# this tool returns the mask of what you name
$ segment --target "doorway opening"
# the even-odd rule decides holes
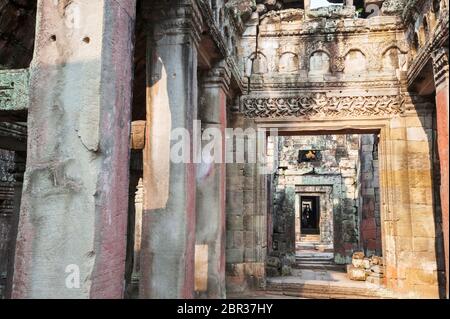
[[[320,235],[320,230],[319,226],[320,218],[320,196],[304,196],[300,195],[301,209],[300,223],[301,223],[300,233],[304,235]]]
[[[272,284],[276,286],[283,277],[289,277],[293,284],[297,283],[307,290],[309,283],[314,284],[310,288],[317,291],[315,285],[328,285],[335,283],[344,283],[350,294],[356,291],[366,291],[369,295],[384,285],[384,267],[377,267],[378,273],[368,280],[362,281],[351,281],[348,276],[346,266],[351,265],[354,252],[362,252],[366,258],[382,258],[379,167],[378,158],[379,132],[355,133],[330,132],[320,135],[306,135],[292,134],[268,138],[268,149],[275,149],[268,162],[276,163],[276,170],[270,178],[271,184],[268,190],[269,202],[268,231],[269,241],[268,254],[269,262],[266,267],[269,288]]]

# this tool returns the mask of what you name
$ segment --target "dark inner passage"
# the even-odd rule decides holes
[[[301,233],[306,234],[320,234],[319,224],[320,216],[320,202],[318,196],[301,196]]]

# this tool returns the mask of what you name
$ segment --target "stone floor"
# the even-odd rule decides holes
[[[330,270],[320,270],[298,269],[292,269],[292,276],[276,277],[268,278],[266,282],[271,283],[301,284],[322,285],[326,285],[332,287],[343,287],[363,289],[376,290],[380,288],[378,285],[373,284],[363,281],[355,281],[348,279],[347,275],[345,272]]]
[[[234,299],[244,298],[275,299],[283,298],[292,299],[368,299],[392,298],[391,294],[383,287],[364,281],[353,281],[348,278],[343,265],[334,265],[333,253],[319,251],[311,247],[303,247],[296,252],[296,266],[292,270],[291,276],[277,277],[271,277],[267,278],[266,289],[243,295],[232,295],[227,297]]]
[[[367,282],[348,280],[346,273],[342,271],[324,270],[293,269],[292,276],[278,277],[267,278],[266,290],[255,292],[254,294],[245,296],[248,298],[290,298],[327,299],[371,299],[392,298],[391,294],[384,288]]]

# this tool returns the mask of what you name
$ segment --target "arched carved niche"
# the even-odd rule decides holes
[[[392,46],[385,50],[382,55],[382,67],[383,71],[394,71],[398,69],[403,70],[407,69],[406,68],[406,64],[407,60],[406,52],[402,52],[398,47],[394,46]]]
[[[310,55],[309,62],[309,71],[310,75],[320,75],[329,74],[330,72],[330,58],[329,54],[324,51],[319,50],[314,52]]]
[[[367,70],[367,61],[366,57],[363,53],[363,52],[357,49],[351,49],[345,56],[345,65],[344,72],[350,74],[355,74],[363,72]]]
[[[268,73],[268,69],[267,60],[266,56],[260,52],[258,52],[255,57],[255,54],[253,54],[247,59],[246,63],[245,74],[246,76],[250,76],[253,74],[260,75]]]
[[[279,63],[279,72],[282,73],[290,73],[295,72],[299,70],[299,59],[297,54],[290,52],[286,52],[281,55]]]

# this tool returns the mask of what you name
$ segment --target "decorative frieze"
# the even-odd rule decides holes
[[[225,92],[228,92],[231,80],[231,69],[226,61],[222,61],[208,71],[206,75],[203,79],[203,85],[206,86],[217,85],[222,86]]]
[[[184,0],[179,0],[177,1],[173,1],[169,4],[161,1],[145,1],[143,7],[143,16],[153,22],[155,22],[153,26],[154,38],[159,39],[165,36],[181,36],[188,35],[193,38],[195,43],[199,43],[203,24],[202,15],[196,1]]]
[[[430,58],[430,54],[437,49],[444,47],[448,41],[449,33],[449,18],[448,11],[443,11],[439,20],[433,32],[423,47],[421,47],[417,54],[412,61],[409,68],[407,72],[407,77],[408,85],[412,85],[412,84],[426,65]]]
[[[20,70],[0,70],[0,111],[23,111],[28,109],[28,103],[29,99],[28,95],[29,79],[29,73],[27,69],[22,69]]]
[[[434,76],[435,80],[435,85],[437,89],[449,76],[448,54],[448,50],[444,48],[442,48],[437,50],[432,53],[433,63]]]
[[[247,118],[267,118],[290,117],[317,118],[335,118],[382,117],[402,114],[404,110],[402,99],[395,95],[369,96],[328,96],[324,93],[317,93],[315,94],[305,94],[293,97],[243,97],[241,103],[241,111]]]

